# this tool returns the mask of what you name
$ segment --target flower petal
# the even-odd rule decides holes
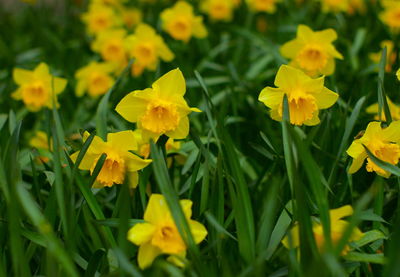
[[[26,83],[30,83],[30,82],[34,81],[34,77],[32,71],[27,70],[18,68],[15,68],[13,71],[13,78],[16,84],[18,85],[22,85]]]
[[[137,245],[141,245],[150,241],[156,228],[155,226],[149,223],[138,223],[133,226],[133,227],[129,229],[127,237],[128,240]]]
[[[119,149],[123,151],[136,150],[138,149],[138,146],[136,138],[133,131],[129,130],[127,131],[123,131],[115,133],[109,133],[107,136],[107,142],[114,147]]]
[[[187,116],[185,116],[181,118],[179,123],[176,129],[165,133],[168,137],[176,139],[183,139],[187,137],[189,133],[189,120]]]
[[[353,210],[352,206],[348,205],[346,205],[339,208],[330,210],[330,219],[332,223],[333,226],[334,224],[334,222],[338,221],[338,220],[351,215],[353,214]]]
[[[142,169],[152,162],[152,160],[148,159],[142,159],[136,155],[132,153],[128,152],[126,155],[126,161],[127,171],[131,171],[131,172],[140,170],[141,169]]]
[[[156,91],[163,97],[169,98],[170,97],[174,98],[178,96],[182,96],[185,94],[186,90],[186,85],[184,77],[181,71],[180,71],[179,68],[172,70],[162,76],[156,81],[154,82],[152,86],[155,91]]]
[[[137,122],[144,113],[145,113],[148,103],[153,91],[153,90],[149,88],[144,90],[137,90],[130,93],[123,98],[117,105],[115,109],[123,118],[130,122]]]
[[[144,220],[151,223],[156,223],[165,220],[165,218],[170,216],[169,208],[163,195],[159,194],[152,194],[150,197],[147,207],[144,214]]]
[[[197,244],[204,240],[208,233],[204,225],[199,222],[193,220],[189,220],[189,223],[188,221],[195,243]]]
[[[316,103],[319,109],[326,109],[332,106],[337,100],[339,96],[338,94],[332,91],[325,87],[324,87],[321,92],[322,93],[314,94],[315,100],[316,98]]]
[[[383,139],[388,141],[391,142],[395,142],[400,143],[400,121],[393,121],[388,127],[382,130],[382,135],[381,135]]]
[[[144,243],[146,244],[142,244],[139,248],[138,255],[138,263],[140,268],[143,269],[151,265],[156,257],[161,254],[161,250],[157,247],[154,246],[149,243]]]
[[[303,46],[303,43],[299,40],[295,39],[286,43],[281,46],[280,51],[281,55],[287,58],[291,59],[295,58]]]
[[[284,92],[279,88],[265,87],[261,92],[259,96],[258,100],[264,103],[267,107],[272,108],[273,108],[282,104],[283,99],[284,95]]]

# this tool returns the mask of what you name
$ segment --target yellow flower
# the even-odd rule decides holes
[[[342,12],[347,12],[350,8],[350,1],[348,0],[320,0],[322,5],[322,11],[325,12],[331,12],[335,13]]]
[[[176,255],[179,257],[185,257],[186,249],[187,248],[178,230],[165,199],[163,195],[157,194],[151,194],[144,216],[145,223],[136,223],[128,232],[128,240],[135,244],[140,246],[138,253],[138,263],[140,268],[145,268],[150,266],[156,257],[162,254]],[[193,202],[189,200],[180,200],[180,204],[185,216],[196,244],[200,243],[207,236],[207,229],[200,223],[190,219],[192,214],[191,208]]]
[[[114,83],[114,79],[109,74],[114,70],[114,66],[110,64],[104,63],[92,62],[80,69],[76,72],[75,76],[78,80],[76,89],[75,91],[77,96],[80,97],[86,92],[92,97],[96,97],[104,94],[111,88]]]
[[[247,3],[250,9],[256,12],[261,12],[274,13],[276,10],[276,4],[279,2],[281,2],[281,0],[246,0]]]
[[[330,75],[334,73],[335,67],[335,63],[334,58],[343,59],[342,55],[336,50],[332,43],[337,37],[336,32],[332,29],[328,29],[321,31],[317,31],[315,32],[305,25],[299,25],[297,31],[297,38],[284,44],[281,48],[281,54],[285,57],[291,59],[290,65],[301,69],[311,76],[316,76],[321,74],[326,75]]]
[[[400,1],[394,0],[382,0],[381,2],[384,8],[384,12],[383,10],[379,15],[380,18],[382,22],[388,26],[392,31],[397,32],[400,30]]]
[[[366,8],[364,0],[350,0],[347,12],[348,14],[353,15],[358,12],[358,13],[363,14],[365,14],[366,10]]]
[[[138,128],[142,130],[142,134],[146,139],[150,137],[154,138],[164,134],[172,138],[179,139],[185,138],[188,134],[189,130],[189,123],[188,114],[194,111],[198,112],[199,110],[195,108],[190,108],[183,97],[186,90],[185,80],[180,69],[175,69],[165,74],[152,84],[152,88],[148,88],[144,90],[137,90],[132,92],[123,98],[116,107],[117,112],[128,121],[137,123]]]
[[[29,141],[29,145],[32,147],[37,149],[40,155],[38,156],[37,161],[40,162],[46,163],[50,161],[51,154],[48,150],[52,150],[53,147],[52,140],[49,141],[49,139],[46,133],[42,131],[36,131],[34,135]]]
[[[333,245],[335,245],[339,242],[343,235],[349,223],[341,219],[348,216],[353,215],[353,208],[349,205],[347,205],[342,207],[335,209],[330,210],[330,221],[331,237]],[[295,225],[290,231],[290,239],[288,233],[282,241],[282,242],[285,247],[289,249],[292,247],[295,248],[299,247],[300,242],[299,237],[299,226]],[[314,236],[318,248],[322,253],[324,250],[325,244],[322,224],[318,222],[314,222],[312,228]],[[355,241],[361,239],[364,235],[358,228],[354,228],[350,237],[349,242]],[[341,254],[342,255],[346,255],[350,249],[349,245],[346,245]]]
[[[202,10],[203,11],[208,14],[211,19],[214,20],[230,21],[232,20],[233,12],[235,5],[233,0],[206,0],[202,2],[201,1],[201,6],[200,6]]]
[[[192,36],[199,38],[203,38],[207,36],[207,31],[204,25],[202,16],[195,16],[193,12],[193,7],[188,3],[184,1],[179,1],[171,8],[166,9],[161,13],[162,27],[163,29],[176,40],[181,40],[185,42],[188,42]]]
[[[365,132],[360,138],[355,139],[347,151],[348,155],[354,159],[349,169],[349,173],[353,174],[361,168],[365,159],[367,158],[366,168],[369,173],[374,171],[379,175],[388,178],[390,173],[377,166],[368,156],[364,146],[368,148],[373,155],[381,160],[394,165],[398,164],[400,156],[400,149],[399,145],[400,139],[400,121],[394,121],[386,128],[382,128],[380,122],[371,122],[369,123]]]
[[[133,131],[123,131],[121,132],[107,134],[107,142],[103,141],[100,137],[95,136],[86,153],[79,166],[79,169],[84,170],[90,170],[91,175],[99,159],[104,152],[107,156],[106,159],[93,187],[97,188],[110,187],[114,184],[123,184],[127,175],[130,187],[135,188],[138,183],[138,173],[137,171],[147,166],[152,160],[144,160],[129,151],[133,151],[137,150],[137,145]],[[75,162],[79,153],[79,151],[71,155],[71,159]],[[89,137],[89,133],[85,131],[83,139],[85,141]]]
[[[326,109],[332,106],[338,99],[338,95],[324,86],[324,77],[313,79],[300,70],[283,64],[279,69],[275,79],[275,84],[278,88],[267,87],[262,90],[258,99],[271,109],[271,118],[281,122],[283,113],[283,99],[285,94],[287,95],[289,107],[290,121],[292,124],[299,125],[317,125],[320,121],[318,115],[320,109]]]
[[[155,71],[159,62],[160,57],[164,61],[168,62],[174,60],[174,55],[165,43],[161,36],[157,35],[154,29],[150,26],[146,24],[139,24],[136,29],[134,34],[127,37],[125,41],[125,46],[130,58],[134,58],[134,62],[132,66],[132,75],[137,76],[141,74],[144,69]]]
[[[131,29],[135,27],[140,23],[142,22],[142,18],[143,16],[141,11],[135,8],[125,8],[121,10],[123,21],[125,25],[128,29]]]
[[[88,11],[82,15],[83,22],[87,25],[87,29],[90,34],[97,34],[111,28],[116,27],[121,25],[121,20],[114,11],[112,7],[104,5],[96,4],[91,4]]]
[[[387,97],[387,101],[390,112],[391,115],[393,120],[400,120],[400,107],[394,103]],[[366,109],[366,112],[370,114],[375,114],[374,119],[376,120],[380,120],[378,113],[379,111],[379,107],[378,103],[374,103],[376,104],[373,104]],[[382,110],[381,119],[381,120],[386,121],[386,118],[384,113]]]
[[[386,48],[387,51],[385,71],[387,72],[391,72],[392,70],[392,65],[396,62],[397,54],[394,50],[394,44],[392,41],[388,40],[383,40],[380,45],[381,49]],[[369,54],[369,58],[376,64],[379,64],[381,59],[382,54],[382,50],[378,52]]]
[[[128,63],[127,54],[124,46],[124,42],[126,35],[126,30],[122,29],[114,29],[108,30],[102,32],[98,35],[94,41],[91,46],[94,52],[99,52],[103,59],[108,62],[112,62],[116,67],[118,69],[117,72],[121,71]]]
[[[58,108],[58,103],[56,97],[59,94],[65,89],[68,80],[53,76],[49,72],[48,64],[41,63],[32,71],[23,69],[15,68],[13,72],[13,79],[19,87],[12,95],[13,98],[17,100],[22,100],[28,109],[34,112],[38,111],[44,107],[53,108],[54,103]]]

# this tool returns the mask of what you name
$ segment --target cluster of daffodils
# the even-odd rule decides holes
[[[286,43],[281,48],[281,54],[290,60],[289,65],[282,65],[278,71],[275,80],[275,85],[278,88],[267,87],[262,90],[259,96],[259,100],[269,108],[272,119],[281,121],[283,113],[283,103],[284,95],[287,96],[289,106],[290,122],[296,125],[316,125],[320,122],[319,115],[319,110],[331,107],[338,100],[338,94],[330,90],[324,86],[324,76],[333,74],[335,69],[335,58],[342,59],[342,55],[336,50],[332,43],[337,38],[337,34],[333,29],[329,29],[315,32],[305,25],[299,25],[297,31],[297,38]]]

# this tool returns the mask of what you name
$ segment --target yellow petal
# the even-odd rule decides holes
[[[203,112],[201,110],[195,107],[191,107],[190,110],[193,112],[198,112],[196,113]]]
[[[123,118],[130,122],[137,122],[140,117],[145,113],[147,107],[149,95],[154,91],[151,89],[146,89],[144,90],[138,90],[130,93],[123,98],[118,104],[115,109]]]
[[[163,60],[167,62],[168,62],[172,61],[175,57],[171,50],[168,47],[164,42],[160,36],[158,40],[157,39],[158,50],[158,54],[161,58]]]
[[[292,59],[296,57],[298,53],[301,49],[303,47],[303,43],[300,41],[296,39],[295,39],[288,42],[281,46],[280,51],[281,55],[287,58]]]
[[[377,136],[381,134],[382,131],[381,124],[382,123],[375,121],[369,123],[362,138],[364,140],[368,140]]]
[[[41,79],[46,78],[49,76],[49,69],[48,65],[44,63],[40,63],[34,70],[34,74],[36,77]]]
[[[309,41],[313,39],[314,35],[314,31],[312,29],[305,25],[300,24],[298,27],[297,32],[297,37],[302,39],[306,41]]]
[[[197,38],[205,38],[208,34],[207,30],[204,25],[202,21],[202,17],[195,17],[193,24],[193,36]]]
[[[132,171],[134,172],[128,172],[127,174],[129,185],[129,187],[133,189],[137,187],[139,180],[139,175],[137,171]]]
[[[204,239],[207,235],[207,231],[204,225],[198,222],[193,220],[189,220],[189,224],[195,243],[197,244],[204,240]]]
[[[379,110],[379,105],[380,104],[376,103],[374,104],[373,104],[366,108],[366,112],[372,114],[378,114]]]
[[[192,204],[193,204],[191,200],[184,199],[179,201],[185,216],[188,220],[191,218],[192,212]]]
[[[161,250],[157,247],[154,246],[149,243],[144,243],[146,244],[142,244],[139,248],[138,255],[138,263],[140,268],[143,269],[151,265],[156,257],[161,254]]]
[[[298,84],[306,81],[310,79],[310,77],[308,76],[302,71],[293,67],[286,65],[282,65],[279,69],[276,76],[274,84],[278,87],[284,89],[289,89],[298,87]]]
[[[287,249],[296,248],[299,246],[299,226],[297,225],[291,228],[291,229],[282,241],[282,243]]]
[[[137,171],[144,168],[145,167],[149,164],[150,164],[152,160],[146,159],[142,159],[134,154],[129,152],[126,155],[127,160],[126,161],[127,170],[130,171]]]
[[[137,245],[141,245],[147,242],[151,239],[156,228],[155,226],[149,223],[136,223],[128,232],[127,239],[133,243]]]
[[[84,157],[79,165],[79,169],[84,170],[90,170],[92,167],[95,161],[98,157],[98,155],[89,154],[87,151]],[[77,151],[70,156],[71,160],[75,163],[79,153],[79,151]]]
[[[330,210],[330,219],[332,223],[332,228],[334,228],[334,222],[338,221],[338,220],[351,215],[353,214],[353,210],[352,206],[348,205],[346,205],[339,208]]]
[[[321,74],[328,76],[333,74],[335,70],[335,60],[333,58],[329,58],[327,62],[325,67],[321,70]]]
[[[174,139],[183,139],[187,137],[189,133],[189,120],[187,116],[183,116],[185,117],[181,118],[179,124],[175,130],[167,132],[166,133],[167,136]]]
[[[400,143],[400,121],[393,121],[388,127],[382,130],[382,132],[381,137],[385,140],[391,142],[395,142]]]
[[[149,201],[144,214],[144,220],[148,222],[156,224],[157,223],[161,221],[165,220],[165,218],[170,216],[169,208],[163,195],[159,194],[152,194],[150,197]]]
[[[349,169],[349,173],[352,174],[356,172],[360,169],[363,164],[364,160],[367,158],[367,154],[365,151],[364,153],[354,158],[353,159],[352,163]]]
[[[337,34],[335,30],[330,28],[328,29],[317,32],[318,34],[318,39],[320,39],[320,41],[326,43],[330,43],[337,39]]]
[[[316,98],[316,103],[319,109],[326,109],[332,106],[337,100],[339,96],[338,94],[324,87],[321,92],[322,93],[314,94],[315,100]]]
[[[76,96],[78,97],[82,97],[87,89],[87,84],[86,82],[82,80],[83,81],[78,81],[75,91]]]
[[[152,86],[155,91],[156,91],[161,95],[165,97],[171,97],[182,96],[185,94],[186,90],[186,85],[184,77],[181,71],[180,71],[179,68],[172,70],[162,76],[156,81],[154,82]]]
[[[319,114],[318,110],[313,113],[313,117],[311,118],[312,119],[306,120],[302,123],[307,126],[314,126],[319,124],[320,123]]]
[[[65,88],[67,84],[67,80],[62,78],[57,77],[53,77],[52,80],[52,85],[51,83],[52,89],[54,85],[54,93],[57,94],[61,93]]]
[[[13,78],[16,84],[18,85],[22,85],[26,83],[31,83],[33,80],[34,82],[34,77],[32,71],[27,70],[18,68],[15,68],[13,71]]]
[[[279,88],[265,87],[261,92],[259,96],[258,100],[264,103],[267,107],[272,108],[273,108],[282,104],[283,99],[284,95],[284,92]]]
[[[107,138],[107,142],[112,146],[123,151],[136,150],[138,149],[138,146],[136,138],[133,131],[129,130],[127,131],[123,131],[115,133],[108,133]]]

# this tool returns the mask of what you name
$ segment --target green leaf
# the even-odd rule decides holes
[[[343,258],[349,261],[362,262],[380,264],[385,264],[386,262],[386,260],[383,254],[371,254],[356,252],[350,252],[345,256]]]

